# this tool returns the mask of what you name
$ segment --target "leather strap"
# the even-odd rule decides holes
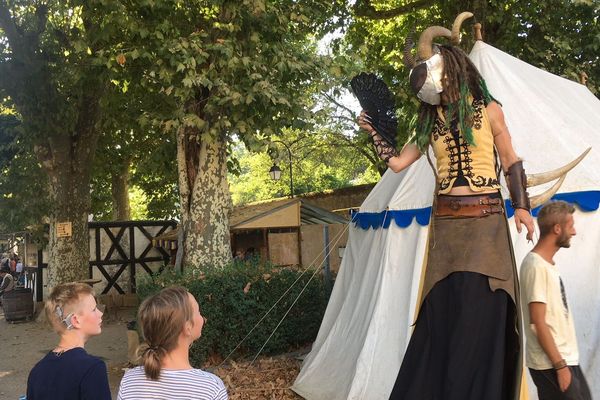
[[[529,197],[527,191],[527,178],[521,160],[519,160],[511,165],[505,174],[513,208],[521,208],[529,211],[531,209]]]
[[[478,196],[437,196],[437,204],[435,212],[435,216],[444,217],[484,217],[492,214],[503,213],[502,198],[497,198],[486,195]]]

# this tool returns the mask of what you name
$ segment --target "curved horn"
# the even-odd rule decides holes
[[[558,178],[563,176],[581,162],[582,159],[588,154],[592,147],[589,147],[578,157],[569,163],[563,166],[552,171],[542,173],[534,174],[527,174],[527,187],[531,187],[546,183],[554,180]]]
[[[473,17],[473,13],[469,12],[462,12],[456,17],[454,22],[453,25],[451,35],[451,40],[452,44],[457,45],[460,43],[460,28],[464,20]]]
[[[406,38],[405,40],[403,52],[403,61],[405,65],[408,69],[411,69],[415,67],[416,63],[415,59],[414,58],[411,53],[411,51],[414,45],[413,37],[414,35],[414,29]]]
[[[566,174],[561,176],[561,177],[551,188],[539,195],[534,196],[530,198],[530,204],[531,210],[545,203],[552,198],[553,195],[557,192],[564,181],[566,177]]]
[[[447,38],[451,38],[451,31],[443,27],[437,26],[433,26],[427,28],[421,35],[419,39],[418,46],[418,56],[421,61],[428,60],[433,55],[433,51],[432,42],[434,38],[442,36]]]

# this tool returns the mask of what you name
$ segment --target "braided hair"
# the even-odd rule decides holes
[[[446,124],[450,124],[452,120],[457,120],[459,128],[467,142],[475,146],[472,129],[473,117],[475,110],[470,100],[470,96],[475,100],[483,100],[485,107],[492,101],[496,101],[490,93],[483,78],[466,54],[458,47],[446,45],[439,46],[444,63],[444,67],[442,83],[444,96],[448,99],[448,109]],[[422,152],[426,151],[437,116],[437,106],[421,102],[416,120],[415,134],[411,141],[415,143]]]

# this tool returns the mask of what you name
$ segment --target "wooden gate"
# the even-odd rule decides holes
[[[89,278],[99,275],[94,273],[96,269],[106,281],[101,293],[106,294],[112,288],[122,295],[125,291],[118,281],[125,271],[129,272],[128,283],[130,293],[136,293],[136,275],[139,269],[151,275],[155,272],[149,264],[159,264],[159,272],[170,259],[170,254],[162,248],[153,246],[152,239],[165,232],[176,227],[177,223],[173,220],[165,221],[129,221],[107,222],[89,222],[90,246]]]

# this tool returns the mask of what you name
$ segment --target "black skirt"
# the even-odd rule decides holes
[[[491,291],[487,276],[472,272],[454,272],[436,284],[425,298],[391,395],[389,400],[509,400],[513,397],[515,369],[518,363],[519,342],[515,327],[516,314],[513,301],[504,290]]]

